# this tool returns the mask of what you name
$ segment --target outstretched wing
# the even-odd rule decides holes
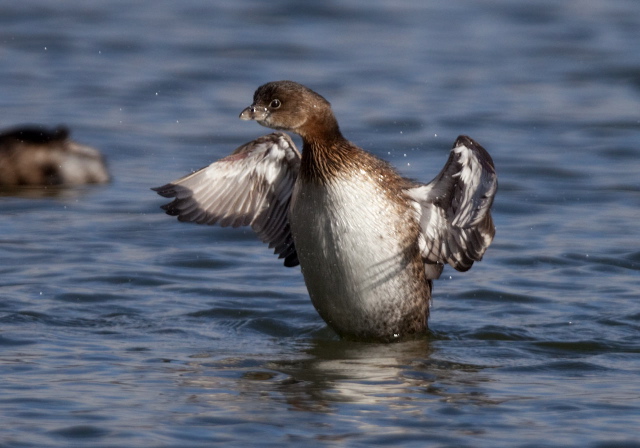
[[[288,210],[294,185],[299,171],[300,161],[300,154],[289,136],[282,133],[272,133],[240,146],[230,155],[213,163],[209,166],[168,184],[152,189],[162,196],[176,199],[162,207],[168,215],[177,216],[180,221],[212,225],[217,223],[223,226],[250,226],[284,261],[285,266],[298,266],[298,260],[288,220]]]
[[[460,271],[465,271],[471,268],[474,261],[479,261],[495,236],[495,230],[490,211],[497,188],[497,177],[491,157],[483,147],[467,136],[459,136],[455,143],[449,158],[443,169],[430,183],[413,187],[406,190],[409,197],[415,200],[419,211],[422,234],[419,242],[428,278],[438,278],[445,262]]]

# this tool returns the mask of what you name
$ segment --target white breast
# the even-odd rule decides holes
[[[311,184],[298,182],[294,190],[290,216],[290,222],[301,267],[312,300],[322,317],[339,332],[356,333],[384,314],[390,323],[403,317],[392,313],[401,313],[402,306],[397,306],[405,297],[406,288],[411,287],[412,281],[408,267],[409,244],[416,244],[406,234],[413,227],[409,221],[416,219],[414,210],[409,207],[403,207],[388,198],[377,184],[365,172],[357,172],[324,185]]]

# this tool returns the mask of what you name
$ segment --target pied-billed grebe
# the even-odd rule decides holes
[[[75,142],[69,138],[69,130],[62,126],[52,129],[48,129],[42,126],[32,125],[26,125],[5,130],[0,133],[0,186],[77,185],[91,183],[105,183],[110,179],[105,162],[100,152],[93,148]]]
[[[266,83],[255,91],[252,105],[242,111],[240,119],[255,120],[261,125],[298,134],[303,140],[302,156],[286,134],[276,133],[261,137],[238,148],[230,155],[190,175],[155,189],[162,196],[176,198],[162,208],[182,221],[236,226],[249,225],[283,258],[286,266],[300,265],[312,301],[322,318],[342,337],[360,340],[393,341],[426,331],[433,278],[438,278],[446,262],[459,271],[465,271],[481,258],[493,239],[495,232],[490,210],[497,187],[497,179],[491,156],[470,137],[459,136],[443,169],[430,183],[422,184],[402,177],[387,163],[358,147],[343,137],[328,101],[307,87],[291,81]]]

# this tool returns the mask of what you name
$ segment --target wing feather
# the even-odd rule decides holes
[[[163,186],[152,189],[160,195],[175,200],[161,207],[170,215],[177,216],[179,221],[213,225],[217,223],[223,227],[230,226],[236,227],[250,225],[260,238],[279,254],[286,266],[296,266],[298,262],[288,219],[288,213],[291,196],[300,167],[300,153],[288,135],[281,133],[271,133],[239,147],[230,155],[213,163],[207,167]]]
[[[415,201],[419,215],[422,234],[419,242],[428,278],[438,278],[446,262],[459,271],[465,271],[471,268],[474,261],[479,261],[495,236],[495,229],[490,211],[497,188],[497,176],[491,156],[483,147],[467,136],[461,136],[456,140],[447,162],[441,171],[430,183],[415,186],[406,190],[409,197]]]

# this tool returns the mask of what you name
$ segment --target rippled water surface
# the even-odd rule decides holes
[[[22,123],[68,124],[77,140],[100,148],[108,157],[114,181],[105,187],[8,191],[0,195],[0,447],[171,447],[231,445],[530,447],[549,446],[601,447],[640,446],[640,4],[636,1],[358,1],[98,2],[2,2],[0,18],[0,126]],[[429,338],[391,345],[341,342],[313,310],[298,268],[286,269],[249,230],[186,225],[159,210],[165,201],[149,190],[205,165],[268,130],[236,118],[259,84],[289,78],[308,85],[330,99],[346,137],[396,165],[404,174],[427,182],[439,171],[457,134],[469,134],[491,151],[501,182],[493,211],[498,233],[484,260],[466,274],[447,269],[435,286]]]

